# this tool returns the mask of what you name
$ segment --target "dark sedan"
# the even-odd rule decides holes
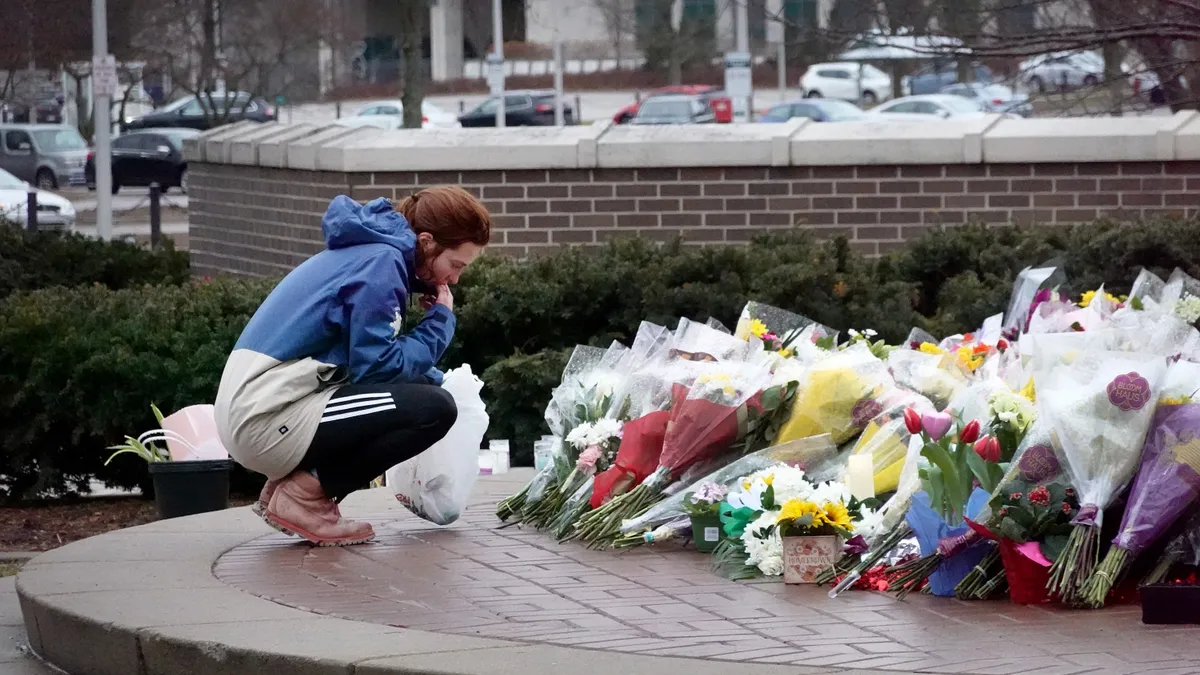
[[[198,130],[166,128],[128,133],[112,140],[112,192],[116,194],[122,186],[148,186],[155,181],[166,191],[172,187],[179,187],[182,192],[187,193],[187,163],[182,154],[183,141],[201,134]],[[89,189],[95,190],[95,174],[94,153],[89,153],[85,167],[85,178]]]
[[[186,128],[205,130],[244,120],[263,122],[277,120],[276,110],[264,101],[245,92],[217,93],[186,97],[157,110],[133,119],[121,126],[121,130],[131,130],[157,128]]]
[[[506,93],[504,98],[505,110],[505,122],[507,127],[524,126],[553,126],[555,122],[555,96],[553,91],[516,91]],[[494,127],[498,98],[492,97],[474,109],[457,118],[463,127]],[[563,107],[565,124],[575,124],[574,111],[564,100]]]

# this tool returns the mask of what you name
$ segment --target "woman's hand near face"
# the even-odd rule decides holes
[[[446,306],[449,310],[453,311],[454,305],[454,299],[451,291],[449,285],[444,284],[440,284],[437,288],[436,304],[440,304]]]

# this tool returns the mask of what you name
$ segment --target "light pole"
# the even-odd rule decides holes
[[[112,239],[112,217],[111,129],[110,110],[112,95],[110,79],[111,73],[107,73],[108,59],[106,0],[92,0],[93,48],[93,71],[92,78],[93,90],[94,148],[95,181],[97,201],[97,235],[104,242]]]
[[[737,49],[742,55],[750,56],[748,16],[748,0],[736,0]],[[753,121],[752,104],[752,93],[749,93],[744,99],[742,103],[744,107],[746,121]],[[752,70],[753,64],[752,58],[749,66]]]
[[[563,72],[564,64],[563,46],[561,33],[562,13],[560,2],[551,2],[553,17],[553,57],[555,65],[554,79],[555,99],[555,126],[560,127],[565,125],[564,110]]]
[[[502,0],[493,0],[493,34],[495,63],[494,67],[499,69],[499,73],[494,76],[498,86],[493,85],[493,93],[497,98],[495,127],[500,128],[505,127],[506,117],[504,95],[504,61],[502,7]]]

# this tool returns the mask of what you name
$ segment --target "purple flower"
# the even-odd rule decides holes
[[[695,503],[707,502],[710,503],[717,503],[722,501],[728,493],[728,489],[724,486],[713,482],[709,482],[700,485],[698,489],[693,493],[692,500]]]

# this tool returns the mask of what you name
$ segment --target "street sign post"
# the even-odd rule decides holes
[[[92,66],[93,94],[97,96],[103,96],[114,99],[119,90],[119,81],[115,56],[110,54],[102,56],[94,56]]]
[[[753,86],[752,82],[751,57],[748,52],[730,52],[725,55],[725,92],[734,100],[735,116],[745,119],[749,119],[749,100],[752,95]]]

